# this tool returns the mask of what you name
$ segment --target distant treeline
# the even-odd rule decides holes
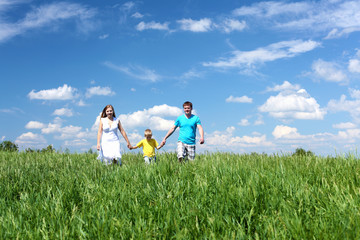
[[[0,143],[0,151],[16,152],[19,151],[18,145],[10,141],[4,141]],[[40,149],[27,148],[23,151],[30,153],[34,152],[39,153],[51,153],[56,152],[56,149],[52,146],[54,145],[48,145],[47,147]],[[311,151],[307,151],[302,148],[297,148],[293,154],[292,152],[292,156],[315,156],[315,154]],[[85,153],[93,154],[94,152],[91,148]],[[65,149],[64,153],[69,153],[70,151],[71,150]],[[63,151],[59,151],[57,152],[61,152]]]

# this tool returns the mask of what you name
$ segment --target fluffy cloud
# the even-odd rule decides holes
[[[310,51],[320,46],[320,43],[315,41],[310,40],[306,41],[298,40],[291,41],[284,41],[272,44],[266,47],[262,47],[252,51],[239,51],[237,50],[232,52],[230,57],[226,58],[217,62],[211,62],[203,63],[204,66],[225,68],[226,67],[241,67],[239,68],[248,67],[257,64],[273,61],[280,59],[294,57],[302,53]]]
[[[28,129],[41,129],[45,127],[46,125],[43,123],[36,121],[30,121],[26,124],[25,128]]]
[[[348,70],[351,72],[356,73],[360,73],[360,60],[356,59],[353,59],[349,60]]]
[[[65,116],[69,117],[73,116],[73,113],[71,109],[65,108],[59,108],[61,109],[56,109],[53,113],[53,115],[61,116]]]
[[[247,119],[241,119],[241,121],[237,124],[241,126],[246,126],[250,125],[249,120]]]
[[[315,99],[309,96],[307,92],[303,89],[301,89],[296,92],[281,92],[276,96],[271,96],[263,105],[258,108],[260,112],[268,112],[272,116],[276,118],[287,119],[285,118],[302,119],[322,119],[326,113],[325,109],[321,109],[319,105]]]
[[[212,21],[208,18],[204,18],[199,20],[185,19],[180,20],[176,21],[180,24],[180,28],[185,31],[200,32],[204,32],[211,31],[212,29]]]
[[[246,96],[238,97],[233,97],[232,95],[230,96],[226,99],[226,102],[243,103],[252,103],[253,99]]]
[[[96,95],[101,96],[111,96],[115,95],[115,92],[112,91],[110,87],[106,87],[94,86],[96,87],[87,88],[85,96],[88,98],[89,98]]]
[[[41,90],[37,92],[34,91],[36,90],[32,90],[28,95],[28,96],[32,101],[32,99],[45,100],[71,100],[77,97],[77,89],[67,85],[68,84],[64,84],[63,86],[56,89]]]
[[[337,100],[333,99],[329,101],[327,106],[328,110],[335,112],[343,112],[341,111],[347,112],[351,115],[356,122],[360,122],[360,99],[351,100],[347,100],[347,97],[344,95],[342,95],[339,100]]]
[[[342,71],[338,65],[332,62],[327,62],[320,59],[319,59],[312,64],[312,68],[314,72],[315,76],[319,77],[327,81],[334,82],[346,82],[347,78],[346,74]]]
[[[333,124],[332,126],[333,128],[344,129],[352,129],[357,127],[357,125],[353,123],[349,122],[342,122],[344,123]]]
[[[163,24],[152,21],[148,23],[146,23],[142,21],[136,27],[137,30],[139,31],[143,31],[148,29],[159,30],[169,30],[169,26],[168,28],[169,23],[168,22],[164,23]]]
[[[149,128],[153,130],[160,130],[167,131],[173,126],[174,122],[174,118],[179,116],[183,114],[183,110],[177,107],[170,106],[165,104],[161,105],[158,105],[151,108],[142,110],[143,111],[138,111],[128,114],[122,114],[118,116],[120,120],[126,131],[129,129],[134,129],[138,127],[142,127]],[[99,124],[99,115],[95,121],[92,127],[92,131],[97,131]],[[172,120],[165,119],[164,117],[171,117]],[[193,111],[194,115],[196,113]]]
[[[246,22],[245,21],[241,21],[234,19],[225,19],[219,26],[218,24],[218,28],[222,29],[224,32],[229,33],[233,31],[243,31],[247,26]]]
[[[259,146],[272,146],[274,145],[270,142],[266,140],[266,135],[257,136],[234,136],[235,128],[236,127],[230,126],[232,127],[228,127],[225,131],[221,132],[222,131],[216,131],[206,136],[206,144],[210,146],[211,147],[220,147],[218,146],[227,147],[236,147],[234,148],[241,147],[245,147],[249,148]]]
[[[285,82],[281,85],[277,85],[271,88],[272,87],[267,87],[266,91],[271,92],[269,91],[273,91],[278,92],[291,90],[292,91],[296,90],[300,90],[300,85],[296,84],[294,85],[287,81],[283,81]]]
[[[46,146],[47,142],[45,138],[42,135],[33,133],[31,132],[26,132],[28,133],[24,133],[18,137],[17,138],[15,141],[15,143],[24,148],[41,148]]]
[[[294,128],[282,125],[277,125],[279,126],[276,126],[272,133],[272,134],[275,138],[276,139],[282,138],[291,139],[299,139],[304,137],[302,136],[298,133],[296,128]]]

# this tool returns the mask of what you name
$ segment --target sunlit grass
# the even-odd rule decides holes
[[[141,154],[124,154],[123,159],[123,166],[105,166],[97,160],[94,154],[25,153],[12,153],[0,152],[0,239],[19,238],[44,239],[119,239],[148,239],[152,238],[171,239],[240,239],[244,238],[275,239],[358,239],[360,235],[360,164],[358,158],[352,155],[333,158],[310,156],[299,157],[258,154],[241,155],[226,153],[200,154],[194,162],[183,164],[178,164],[174,153],[158,154],[158,163],[148,166],[144,163]]]

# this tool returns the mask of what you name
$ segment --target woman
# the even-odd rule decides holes
[[[130,150],[131,146],[125,131],[122,126],[119,119],[116,116],[112,105],[107,105],[103,110],[101,114],[99,128],[97,138],[97,149],[99,152],[98,158],[106,164],[112,164],[112,163],[121,165],[121,157],[119,137],[117,131],[119,129],[121,134],[127,142],[127,146]]]

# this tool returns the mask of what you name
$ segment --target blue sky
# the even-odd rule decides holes
[[[263,152],[272,153],[291,152],[300,147],[322,155],[355,152],[360,140],[360,2],[335,0],[321,1],[170,1],[166,0],[142,1],[112,1],[76,0],[72,1],[0,0],[0,59],[1,97],[0,106],[1,140],[9,140],[18,144],[20,148],[42,148],[51,144],[56,148],[80,152],[96,148],[97,117],[106,104],[112,104],[134,146],[142,138],[145,128],[152,128],[155,138],[160,142],[177,117],[182,113],[182,102],[193,101],[195,113],[200,117],[205,133],[205,144],[198,147],[198,151],[229,151],[238,153]],[[168,139],[167,144],[162,151],[174,151],[178,132]]]

